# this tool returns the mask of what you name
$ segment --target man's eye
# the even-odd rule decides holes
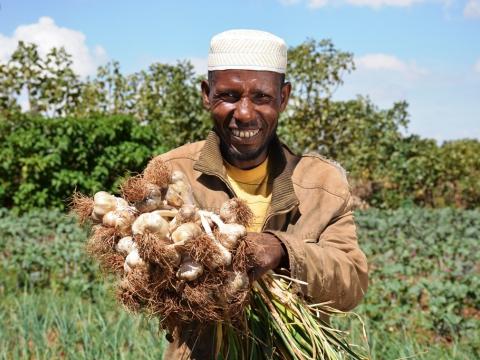
[[[217,97],[222,100],[225,101],[231,102],[235,102],[238,100],[237,96],[233,93],[227,92],[223,92],[225,93],[219,93]]]
[[[272,97],[267,94],[263,93],[256,93],[254,97],[255,102],[260,103],[265,103],[270,101]]]

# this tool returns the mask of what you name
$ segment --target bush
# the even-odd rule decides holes
[[[112,191],[116,189],[120,178],[128,172],[140,172],[151,157],[167,150],[162,146],[160,138],[152,126],[145,126],[130,117],[122,116],[113,116],[82,119],[75,118],[53,119],[23,117],[13,120],[0,120],[0,141],[2,145],[0,152],[0,202],[6,207],[12,207],[23,212],[36,207],[64,209],[70,197],[75,190],[90,194],[100,190]]]

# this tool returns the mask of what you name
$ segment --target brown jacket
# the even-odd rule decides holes
[[[290,276],[309,283],[300,287],[301,293],[314,303],[333,301],[333,306],[340,310],[350,310],[360,302],[367,288],[368,278],[366,257],[358,246],[355,225],[351,207],[351,197],[345,173],[340,166],[318,155],[304,155],[300,157],[293,154],[287,147],[276,140],[270,149],[269,160],[272,183],[272,201],[261,231],[272,233],[282,241],[288,252],[290,268]],[[219,148],[219,139],[215,133],[211,132],[205,141],[185,145],[160,156],[172,169],[184,171],[193,187],[194,196],[199,207],[215,211],[219,209],[222,203],[235,195],[228,183],[222,157]],[[211,331],[204,331],[200,337],[196,327],[184,331],[182,338],[169,345],[164,356],[165,359],[210,359]]]

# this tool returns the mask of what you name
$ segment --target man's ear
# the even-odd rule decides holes
[[[204,80],[201,83],[202,100],[204,108],[207,110],[210,110],[210,98],[209,100],[210,89],[208,81]]]
[[[281,94],[281,100],[280,111],[283,112],[287,106],[291,91],[291,84],[290,82],[286,82],[282,85]]]

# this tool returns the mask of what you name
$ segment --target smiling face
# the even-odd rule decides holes
[[[205,107],[211,112],[215,130],[221,140],[221,146],[222,154],[227,161],[233,165],[242,169],[247,169],[255,167],[264,161],[268,153],[268,147],[275,134],[280,113],[284,110],[287,104],[291,88],[290,83],[283,83],[283,74],[267,71],[235,70],[223,70],[209,73],[209,82],[202,82],[202,94]]]

